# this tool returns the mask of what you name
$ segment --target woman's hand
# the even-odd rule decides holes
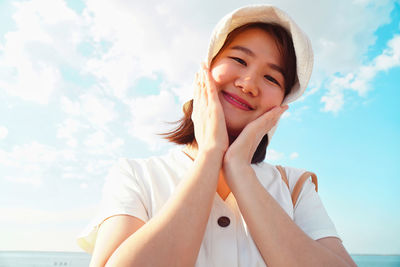
[[[236,166],[237,167],[243,164],[250,166],[252,158],[260,142],[264,135],[268,133],[276,124],[283,112],[287,110],[289,106],[285,105],[283,106],[276,106],[245,126],[245,127],[240,134],[236,139],[229,147],[224,157],[224,165]]]
[[[218,95],[218,91],[215,85],[214,81],[208,68],[202,62],[202,69],[196,74],[195,81],[195,86],[192,117],[191,117],[194,124],[194,132],[197,143],[198,152],[207,151],[216,149],[223,153],[227,150],[229,143],[224,114]]]

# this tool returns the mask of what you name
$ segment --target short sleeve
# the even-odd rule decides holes
[[[147,197],[142,183],[137,179],[134,168],[134,162],[124,159],[120,159],[110,170],[105,180],[102,193],[102,198],[98,210],[97,215],[81,234],[77,237],[77,242],[80,247],[87,252],[92,254],[97,236],[98,229],[103,222],[110,217],[121,214],[134,216],[146,222],[149,220],[146,204]]]
[[[328,215],[318,194],[315,190],[315,186],[309,178],[305,182],[295,207],[294,208],[294,220],[297,225],[309,236],[314,240],[320,239],[326,237],[336,237],[341,240],[332,221]]]

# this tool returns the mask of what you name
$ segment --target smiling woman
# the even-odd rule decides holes
[[[345,248],[317,193],[317,182],[316,175],[301,169],[276,167],[264,161],[267,145],[275,130],[280,117],[287,108],[287,104],[299,98],[305,90],[312,71],[313,54],[309,40],[287,14],[271,5],[245,7],[228,14],[217,24],[211,39],[207,60],[196,75],[193,100],[183,106],[184,115],[177,129],[164,135],[168,140],[182,145],[164,156],[130,160],[122,159],[111,170],[105,183],[100,213],[78,240],[78,244],[85,250],[93,254],[90,266],[294,266],[355,266]]]

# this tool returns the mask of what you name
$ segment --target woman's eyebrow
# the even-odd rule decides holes
[[[245,47],[241,46],[234,46],[230,48],[233,50],[238,50],[243,52],[248,55],[252,57],[256,57],[255,56],[254,52],[253,52],[249,49]]]
[[[268,63],[268,66],[272,69],[278,72],[284,77],[285,77],[283,69],[279,66],[275,64],[271,63]]]
[[[239,45],[229,48],[232,50],[238,50],[243,52],[249,56],[253,57],[257,57],[256,56],[254,53],[254,52],[247,48],[242,46],[237,46]],[[275,64],[271,63],[267,63],[268,66],[272,69],[281,73],[283,77],[285,76],[284,73],[283,69],[279,66]]]

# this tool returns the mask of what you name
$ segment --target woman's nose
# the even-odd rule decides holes
[[[248,93],[252,95],[253,96],[257,96],[258,94],[258,90],[256,82],[252,75],[244,75],[236,80],[235,85],[241,89],[243,93],[248,94]]]

